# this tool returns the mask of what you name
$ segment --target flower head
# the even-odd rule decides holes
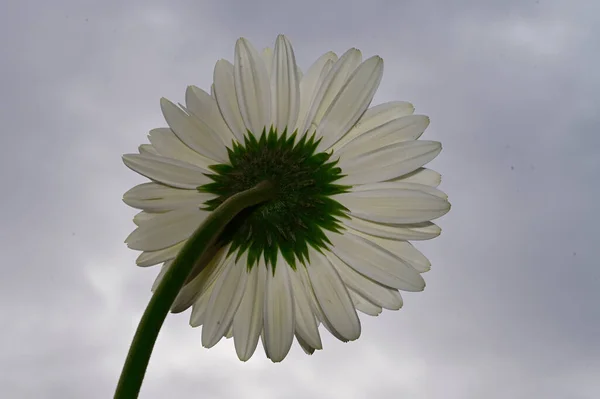
[[[407,241],[433,239],[441,230],[430,221],[444,215],[450,208],[446,195],[437,189],[441,175],[423,167],[442,150],[439,142],[418,140],[430,122],[426,116],[414,115],[414,107],[406,102],[391,102],[369,108],[383,74],[383,60],[376,56],[363,61],[360,51],[352,48],[338,58],[332,51],[323,55],[303,75],[297,65],[292,47],[286,36],[278,36],[274,50],[267,49],[261,54],[244,38],[236,43],[234,65],[222,59],[216,65],[211,94],[191,85],[186,92],[185,106],[161,99],[161,107],[169,128],[153,129],[149,135],[150,144],[141,145],[139,153],[122,157],[128,167],[153,181],[134,187],[123,196],[127,204],[142,211],[133,218],[138,227],[126,240],[130,248],[143,251],[136,262],[142,267],[163,263],[157,284],[189,237],[213,209],[233,195],[268,179],[277,191],[274,199],[247,209],[234,218],[220,236],[208,267],[190,276],[171,309],[177,313],[192,307],[190,325],[202,326],[202,345],[212,347],[223,337],[233,337],[239,359],[246,360],[252,356],[261,337],[266,354],[273,362],[284,360],[295,338],[308,354],[322,348],[319,324],[343,342],[357,339],[362,331],[356,310],[376,317],[383,309],[399,310],[403,303],[399,291],[421,291],[426,286],[421,274],[431,267],[427,259]]]

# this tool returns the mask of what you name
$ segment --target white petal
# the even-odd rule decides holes
[[[219,137],[202,121],[194,115],[186,112],[165,98],[161,98],[160,104],[164,117],[172,131],[176,134],[178,138],[190,148],[200,154],[212,160],[219,161],[214,163],[224,162],[228,160],[226,149]]]
[[[231,146],[232,142],[235,138],[232,132],[224,121],[216,101],[212,96],[196,86],[189,86],[186,91],[186,108],[199,119],[204,122],[205,126],[211,131],[211,135],[218,137],[225,146]]]
[[[233,329],[235,348],[239,359],[246,362],[253,354],[257,346],[259,337],[263,327],[263,312],[266,278],[266,266],[262,257],[261,257],[258,264],[252,268],[247,279],[245,293],[237,312],[234,317],[233,324]]]
[[[378,183],[366,186],[364,190],[360,191],[356,190],[359,186],[355,187],[353,191],[332,197],[350,210],[351,215],[363,219],[381,223],[418,223],[439,218],[448,212],[450,208],[449,202],[445,198],[426,191],[436,189],[429,186],[407,183],[403,185],[414,185],[419,187],[391,187],[387,185],[396,185],[400,183],[391,183]],[[428,190],[422,189],[426,187]]]
[[[276,41],[272,67],[271,82],[271,114],[272,122],[280,135],[287,127],[288,135],[291,134],[296,122],[298,116],[300,100],[300,93],[296,62],[292,46],[288,39],[283,35],[279,35]]]
[[[322,321],[326,326],[329,331],[334,331],[332,333],[337,339],[343,340],[343,338],[328,325],[328,322],[324,315],[316,297],[309,277],[308,272],[306,267],[299,267],[296,269],[296,273],[302,283],[314,314],[315,314],[317,325],[318,327]]]
[[[229,328],[243,296],[246,285],[247,274],[247,256],[242,255],[237,262],[235,256],[231,256],[226,262],[224,269],[217,279],[209,301],[203,324],[202,333],[202,346],[210,348],[217,344],[226,333]]]
[[[401,251],[394,249],[393,251],[398,251],[398,256],[405,260],[407,262],[420,273],[425,273],[431,269],[431,263],[427,257],[414,247],[411,243],[407,242],[403,242],[404,246]],[[387,248],[387,242],[391,240],[384,240],[386,241],[379,244]],[[393,248],[390,245],[389,250],[392,252]]]
[[[326,76],[317,88],[318,89],[312,102],[311,107],[308,112],[305,125],[301,132],[311,131],[316,130],[323,118],[333,102],[337,97],[340,91],[344,86],[351,75],[360,64],[362,59],[362,55],[360,51],[354,48],[349,50],[340,57]]]
[[[420,168],[410,173],[391,180],[389,181],[394,181],[415,183],[427,185],[434,187],[438,187],[441,182],[441,175],[437,172],[430,169],[424,168]]]
[[[213,286],[217,278],[221,273],[225,265],[227,259],[226,255],[229,249],[229,245],[223,247],[215,254],[206,267],[202,270],[190,281],[185,284],[178,294],[171,307],[172,313],[179,313],[184,311],[192,305],[196,306],[195,302],[200,301],[200,297],[210,290],[208,289]],[[193,312],[190,323],[193,327],[194,325]],[[209,298],[206,298],[204,304],[207,304]],[[204,308],[198,307],[197,312]]]
[[[283,360],[290,350],[293,341],[295,320],[293,297],[291,285],[289,278],[289,266],[279,252],[277,260],[277,266],[274,273],[271,265],[268,265],[266,289],[264,300],[264,344],[269,357],[274,362],[279,362]]]
[[[233,327],[232,322],[228,328],[228,329],[224,335],[225,338],[228,339],[232,338],[233,336]]]
[[[342,220],[344,224],[356,230],[372,235],[384,238],[399,240],[426,240],[434,238],[440,235],[441,229],[436,225],[430,222],[426,222],[418,224],[397,224],[377,223],[350,216],[350,218]]]
[[[405,241],[384,240],[384,239],[372,237],[371,240],[372,240],[404,260],[420,273],[424,273],[430,270],[431,264],[429,260],[418,250],[410,243]]]
[[[306,120],[309,111],[314,101],[316,95],[324,80],[328,75],[333,65],[337,60],[337,55],[332,52],[328,52],[317,59],[309,69],[300,82],[299,88],[300,90],[300,105],[297,123],[295,129],[300,129],[299,134],[304,134],[305,132]]]
[[[399,101],[393,102],[383,103],[368,109],[353,128],[337,143],[332,147],[334,151],[336,151],[351,140],[363,134],[386,124],[391,121],[405,116],[412,115],[414,111],[414,107],[411,103]]]
[[[184,245],[186,241],[182,241],[182,242],[161,250],[155,251],[145,251],[137,258],[136,263],[138,266],[145,267],[151,266],[167,261],[174,259]]]
[[[297,271],[290,271],[290,278],[293,290],[296,322],[296,336],[301,338],[301,340],[313,349],[322,349],[322,344],[315,316],[305,287],[300,277],[300,273]],[[304,268],[305,266],[299,264],[296,268]]]
[[[154,282],[151,288],[151,291],[154,292],[158,287],[158,286],[162,280],[162,279],[168,270],[172,263],[172,261],[166,261],[161,267],[161,269]]]
[[[140,154],[144,154],[159,155],[158,151],[150,144],[141,144],[138,149]]]
[[[351,341],[359,338],[361,331],[361,326],[353,304],[349,296],[347,289],[338,274],[329,261],[324,255],[315,250],[311,250],[310,257],[310,264],[307,269],[314,292],[316,297],[325,317],[330,325],[344,341]]]
[[[241,38],[236,43],[235,49],[234,80],[239,109],[246,128],[256,136],[260,135],[265,127],[269,128],[270,124],[271,98],[269,78],[265,64],[260,55],[248,40]]]
[[[262,53],[261,55],[266,66],[268,75],[271,76],[272,72],[273,60],[273,49],[269,47],[265,47],[267,48],[264,48]]]
[[[126,242],[129,248],[145,251],[154,251],[166,248],[187,239],[200,225],[210,213],[194,207],[189,208],[184,208],[161,214],[142,224],[127,237]]]
[[[427,185],[399,180],[391,181],[376,183],[359,185],[352,187],[351,192],[365,192],[375,190],[400,189],[416,191],[419,191],[447,200],[448,198],[447,194],[436,188],[429,185]]]
[[[192,306],[192,310],[189,323],[192,328],[195,328],[203,325],[205,316],[207,312],[208,306],[209,301],[215,286],[214,281],[213,284],[206,287],[204,291],[200,293],[196,293],[193,303],[186,306],[184,310],[185,310],[190,306]],[[176,311],[172,309],[172,313],[179,313],[179,310]]]
[[[151,213],[142,211],[136,214],[133,219],[133,222],[138,226],[153,218],[162,213]]]
[[[123,201],[128,205],[134,208],[141,209],[152,212],[162,212],[176,209],[184,207],[194,206],[201,207],[206,201],[216,197],[211,194],[199,192],[195,190],[187,190],[177,189],[160,184],[154,183],[144,183],[134,187],[126,192],[123,197]]]
[[[349,266],[333,253],[327,253],[326,255],[339,274],[342,280],[347,287],[355,291],[375,305],[392,310],[397,310],[401,308],[403,303],[400,295],[397,290],[382,285],[374,281],[359,273]]]
[[[265,352],[266,357],[269,359],[271,359],[266,343],[265,336],[265,330],[263,329],[261,333],[261,340],[263,348]]]
[[[347,230],[343,234],[333,233],[329,233],[328,237],[333,246],[331,250],[344,262],[358,272],[381,284],[389,287],[406,291],[422,291],[425,286],[425,282],[419,273],[404,261],[388,251],[369,240],[352,233]]]
[[[382,147],[400,142],[418,139],[423,133],[429,124],[429,117],[421,115],[412,115],[396,119],[367,132],[357,137],[336,151],[336,156],[357,157],[362,154],[374,151]]]
[[[382,312],[382,308],[372,303],[357,293],[350,289],[349,294],[354,305],[356,309],[368,315],[373,316],[378,316]]]
[[[426,164],[435,158],[441,152],[441,146],[440,142],[416,140],[397,143],[383,147],[371,152],[363,153],[355,157],[350,156],[346,157],[342,156],[338,165],[346,176],[339,180],[339,184],[344,184],[351,185],[378,182],[389,180],[412,172]]]
[[[158,128],[150,131],[149,135],[149,139],[159,155],[170,158],[182,161],[204,168],[208,168],[208,166],[216,163],[215,161],[201,155],[187,146],[168,128]]]
[[[214,75],[214,94],[218,107],[223,118],[227,125],[239,142],[244,142],[244,137],[246,133],[246,128],[243,121],[238,104],[233,75],[233,65],[225,60],[220,60],[215,64]]]
[[[356,231],[353,231],[353,233],[366,239],[376,244],[390,252],[407,263],[420,273],[424,273],[430,270],[431,264],[429,260],[409,242],[405,241],[385,239],[384,238],[376,237]]]
[[[150,179],[167,185],[172,187],[186,189],[195,189],[198,187],[213,182],[204,174],[209,172],[209,171],[187,163],[169,158],[147,154],[127,154],[122,157],[125,165],[134,171]]]
[[[303,340],[301,336],[296,333],[295,335],[298,342],[300,346],[306,354],[311,355],[314,353],[316,348],[311,347],[308,343]]]
[[[349,131],[356,123],[368,108],[380,84],[383,73],[383,61],[379,56],[374,56],[365,61],[354,71],[342,88],[326,112],[318,126],[317,131],[317,137],[323,137],[323,139],[317,148],[317,151],[323,151],[328,149]]]

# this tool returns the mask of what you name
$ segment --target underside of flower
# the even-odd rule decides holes
[[[309,246],[317,249],[324,248],[328,240],[323,230],[337,232],[341,228],[338,218],[345,216],[346,208],[329,196],[347,192],[350,187],[334,184],[342,177],[340,168],[336,167],[337,161],[330,161],[330,153],[314,153],[319,141],[305,135],[298,139],[296,131],[288,137],[286,130],[280,135],[271,127],[269,133],[263,132],[258,139],[251,133],[247,134],[242,145],[234,141],[229,152],[229,163],[209,166],[214,173],[207,176],[214,182],[199,187],[200,191],[216,195],[213,199],[206,201],[207,210],[212,210],[233,195],[253,187],[262,181],[268,181],[274,184],[277,193],[275,199],[247,209],[237,216],[228,226],[222,236],[221,245],[231,244],[229,252],[240,255],[247,250],[248,268],[254,266],[262,254],[266,264],[271,264],[275,273],[278,250],[291,267],[295,269],[297,260],[303,263],[308,260]]]
[[[192,307],[190,325],[202,328],[202,345],[212,347],[224,337],[233,337],[239,359],[249,360],[261,339],[267,357],[276,362],[285,359],[295,338],[306,354],[322,348],[319,325],[343,342],[356,340],[362,331],[356,310],[376,317],[383,309],[398,310],[404,305],[399,291],[422,291],[426,285],[421,274],[430,270],[429,260],[408,241],[430,239],[439,236],[441,229],[431,221],[446,214],[450,208],[446,194],[437,189],[441,179],[439,173],[423,167],[441,152],[440,142],[419,140],[429,124],[429,117],[414,114],[412,103],[397,101],[369,107],[383,75],[383,60],[376,56],[363,61],[359,50],[351,49],[339,57],[331,52],[324,54],[303,74],[297,66],[292,47],[286,36],[278,36],[274,50],[259,52],[245,39],[237,40],[234,63],[223,60],[217,61],[211,93],[189,86],[184,107],[162,98],[161,107],[169,127],[151,130],[148,143],[141,146],[138,154],[124,155],[125,165],[151,180],[128,191],[124,196],[125,203],[142,211],[133,219],[138,227],[126,240],[129,247],[143,252],[136,261],[141,266],[163,265],[155,285],[159,283],[184,244],[211,212],[232,196],[267,180],[274,185],[276,197],[239,213],[220,235],[219,248],[206,268],[190,277],[171,308],[176,313]]]

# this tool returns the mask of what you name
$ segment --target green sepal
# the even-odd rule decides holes
[[[313,135],[304,134],[299,138],[296,130],[288,136],[287,128],[280,134],[271,126],[268,131],[264,129],[258,137],[248,131],[242,144],[234,141],[228,150],[229,163],[209,166],[212,173],[205,174],[213,181],[198,188],[198,191],[215,194],[214,198],[203,203],[207,210],[213,210],[229,197],[254,185],[258,182],[267,180],[273,183],[277,194],[273,200],[244,210],[226,228],[220,239],[223,244],[231,244],[230,251],[239,257],[247,251],[248,268],[254,267],[261,258],[275,270],[278,251],[294,271],[299,263],[304,264],[308,261],[309,247],[324,249],[329,244],[325,231],[340,232],[342,228],[340,220],[347,217],[348,210],[331,196],[348,192],[351,186],[335,184],[343,175],[337,159],[331,160],[332,154],[324,152],[315,153],[321,139]]]

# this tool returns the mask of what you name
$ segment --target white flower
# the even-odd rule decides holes
[[[369,108],[383,74],[383,60],[376,56],[363,61],[360,51],[351,48],[339,58],[332,52],[322,55],[303,76],[296,63],[292,47],[286,36],[278,36],[274,49],[260,53],[244,38],[236,43],[234,65],[222,59],[216,63],[211,94],[191,85],[186,92],[185,106],[161,99],[162,112],[170,128],[153,129],[149,135],[150,144],[141,145],[139,154],[124,155],[125,165],[153,181],[131,188],[124,196],[125,203],[142,211],[133,220],[139,227],[125,240],[130,248],[143,251],[136,262],[142,267],[163,263],[157,283],[187,239],[213,209],[230,196],[267,179],[279,189],[276,199],[242,212],[221,236],[219,248],[209,266],[189,279],[173,305],[174,313],[192,307],[191,326],[202,326],[202,345],[212,347],[223,337],[233,337],[239,359],[250,359],[261,336],[266,354],[274,363],[285,359],[295,337],[309,355],[322,346],[319,329],[321,322],[340,341],[357,340],[362,330],[356,310],[376,317],[383,309],[399,310],[403,303],[399,291],[422,291],[426,285],[421,275],[431,267],[427,259],[407,241],[432,239],[441,233],[432,221],[450,210],[446,195],[437,189],[441,175],[423,167],[442,150],[439,142],[417,140],[429,124],[427,116],[413,115],[414,107],[406,102],[391,102]]]

